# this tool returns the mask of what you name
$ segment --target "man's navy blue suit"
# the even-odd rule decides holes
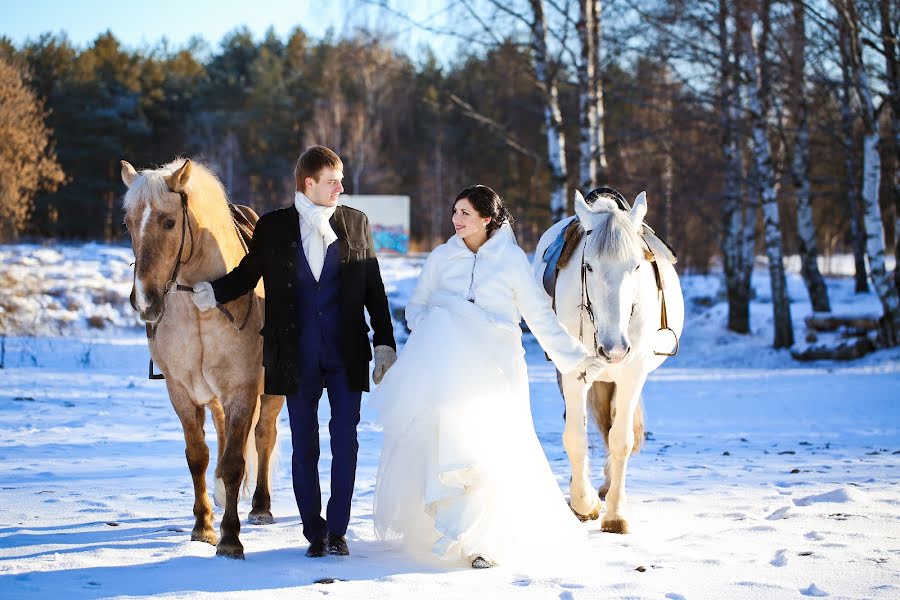
[[[293,204],[263,215],[258,221],[247,254],[236,268],[211,283],[218,303],[229,303],[253,289],[262,277],[265,289],[265,326],[263,330],[262,362],[265,369],[265,393],[286,396],[292,430],[294,489],[306,536],[310,543],[324,538],[326,531],[343,536],[348,525],[358,446],[356,435],[362,391],[369,391],[369,363],[372,357],[372,345],[396,348],[389,309],[366,214],[348,207],[338,206],[330,223],[338,239],[328,247],[318,283],[312,275],[300,239],[300,216]],[[317,410],[323,387],[327,387],[331,406],[332,486],[326,521],[322,516],[317,464],[319,449]],[[370,344],[365,313],[368,312],[373,335]]]
[[[305,324],[300,330],[298,342],[301,353],[298,363],[298,391],[287,396],[293,447],[293,486],[303,525],[304,536],[311,542],[324,539],[327,533],[346,535],[355,476],[358,448],[356,428],[360,419],[361,391],[352,389],[341,352],[340,259],[337,243],[332,243],[327,250],[322,271],[318,281],[314,278],[301,244],[297,248],[295,264],[297,285],[294,291],[294,302],[297,322]],[[326,512],[327,520],[321,517],[321,494],[318,469],[319,449],[319,426],[317,411],[323,388],[327,388],[331,414],[329,425],[332,452],[331,495]]]

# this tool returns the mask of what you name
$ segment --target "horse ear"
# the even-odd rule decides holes
[[[574,196],[574,208],[576,214],[582,222],[589,222],[592,218],[593,213],[580,191],[576,190]]]
[[[190,159],[186,159],[181,167],[169,176],[165,178],[170,190],[174,192],[179,192],[183,191],[188,182],[191,174],[192,164]]]
[[[576,214],[580,220],[583,228],[587,230],[593,229],[597,216],[597,214],[585,200],[581,193],[576,190],[574,200],[574,206]]]
[[[648,207],[647,205],[646,192],[642,191],[636,198],[629,214],[629,218],[637,230],[640,228],[646,215]]]
[[[121,175],[122,179],[126,186],[130,188],[135,180],[138,176],[138,174],[132,165],[128,162],[124,160],[120,160],[121,168]]]

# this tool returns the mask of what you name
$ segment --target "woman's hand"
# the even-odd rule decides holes
[[[596,357],[591,356],[582,361],[574,370],[578,375],[578,379],[583,381],[586,384],[590,384],[596,381],[610,381],[606,376],[606,372],[607,364]]]

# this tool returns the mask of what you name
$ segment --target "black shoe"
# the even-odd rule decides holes
[[[490,568],[494,565],[487,560],[481,556],[477,556],[472,562],[471,566],[475,569],[483,569]]]
[[[327,556],[328,552],[328,546],[325,540],[319,540],[311,543],[305,554],[308,557],[312,557],[314,558]]]
[[[328,553],[332,555],[347,556],[350,554],[345,536],[332,534],[328,534],[327,539]]]

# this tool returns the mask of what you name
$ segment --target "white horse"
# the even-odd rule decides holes
[[[641,192],[630,211],[621,210],[613,199],[601,196],[590,206],[576,191],[575,204],[576,214],[585,231],[567,264],[560,268],[555,289],[555,309],[562,323],[572,335],[580,335],[586,346],[609,364],[601,381],[587,382],[578,379],[576,374],[562,376],[560,384],[566,407],[563,443],[571,464],[570,503],[572,509],[582,520],[597,519],[600,513],[600,497],[605,495],[607,506],[601,525],[605,532],[628,533],[628,523],[624,513],[626,468],[629,456],[640,447],[644,437],[641,392],[648,374],[659,366],[677,347],[684,320],[683,298],[677,273],[669,260],[662,259],[656,263],[663,291],[669,329],[664,331],[663,303],[650,253],[640,235],[647,209],[646,194]],[[589,406],[607,445],[606,482],[597,495],[591,486],[587,450],[586,410]],[[541,237],[535,253],[534,270],[540,282],[546,264],[542,259],[546,249],[575,217],[570,217],[555,224]]]

